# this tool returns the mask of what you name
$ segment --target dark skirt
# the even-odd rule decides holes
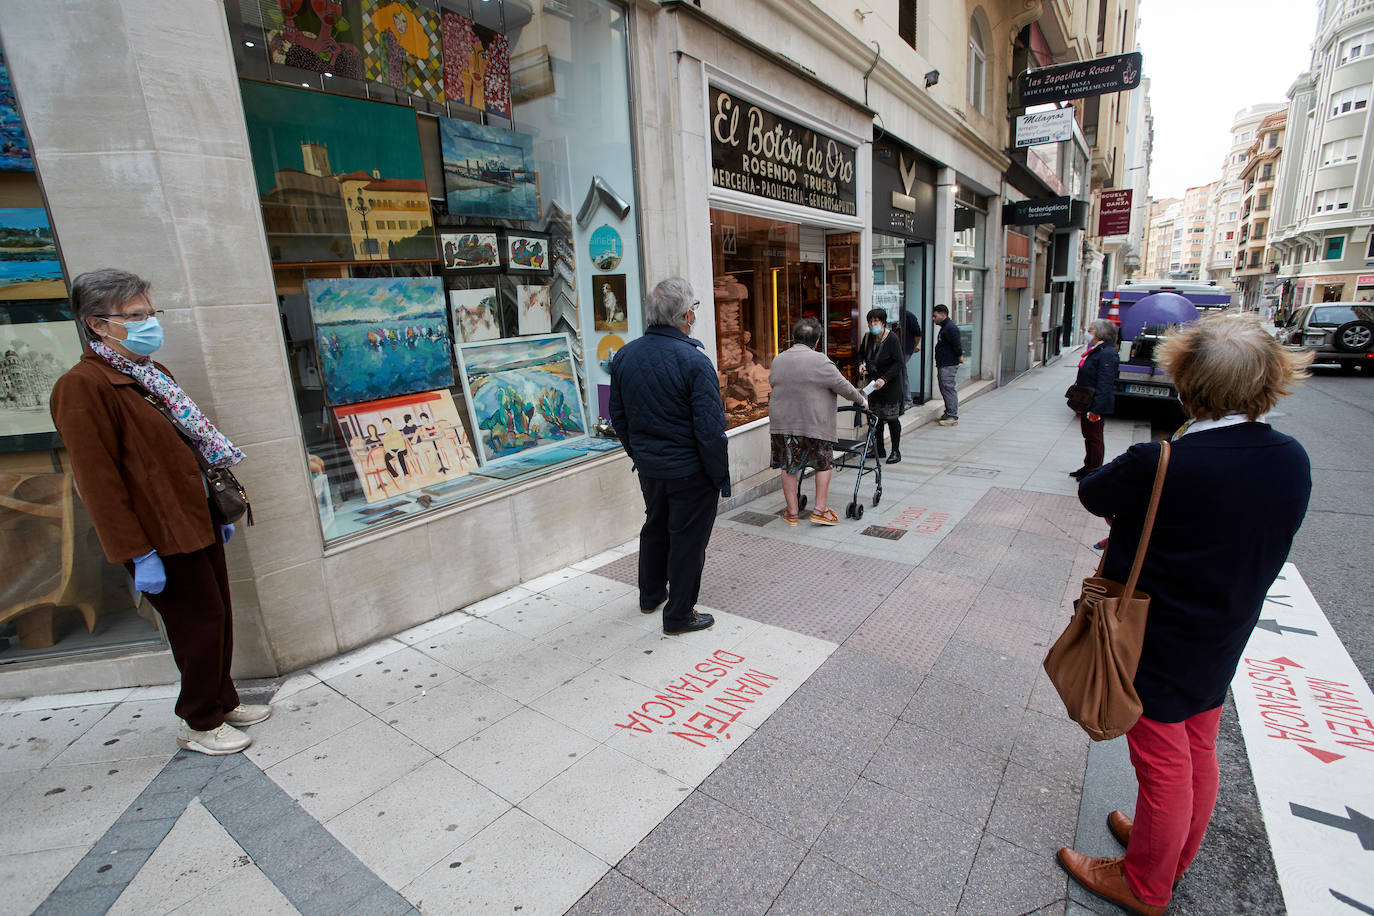
[[[819,471],[831,470],[834,466],[834,442],[808,437],[779,434],[772,434],[770,438],[771,444],[771,454],[770,467],[792,474],[800,473],[804,469],[809,467]]]

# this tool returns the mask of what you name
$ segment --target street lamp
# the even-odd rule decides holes
[[[366,256],[371,254],[375,246],[371,245],[371,240],[368,234],[367,214],[374,208],[366,203],[361,188],[357,194],[356,201],[349,205],[351,209],[358,213],[361,219],[363,232],[363,252]]]

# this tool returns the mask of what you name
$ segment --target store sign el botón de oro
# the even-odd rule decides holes
[[[855,160],[856,148],[836,140],[713,86],[710,91],[710,122],[712,157],[712,183],[716,187],[739,191],[764,198],[850,216],[856,215]]]

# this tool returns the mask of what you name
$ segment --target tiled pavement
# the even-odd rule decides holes
[[[633,543],[274,684],[277,715],[251,730],[256,742],[246,755],[214,761],[172,752],[171,691],[164,688],[0,703],[0,878],[7,890],[0,912],[192,913],[224,908],[263,913],[919,913],[1076,913],[1052,854],[1075,837],[1089,741],[1065,719],[1039,665],[1078,579],[1092,570],[1103,526],[1078,508],[1066,471],[1079,464],[1081,439],[1060,397],[1072,364],[1041,370],[967,405],[959,428],[924,427],[905,436],[903,464],[886,467],[883,502],[866,506],[865,519],[830,528],[759,521],[782,507],[778,492],[723,514],[711,544],[701,604],[720,613],[711,633],[666,640],[635,606]],[[1148,428],[1116,421],[1108,429],[1109,455],[1148,433]],[[838,474],[831,502],[843,509],[854,477]],[[896,540],[860,534],[869,525],[901,531]]]

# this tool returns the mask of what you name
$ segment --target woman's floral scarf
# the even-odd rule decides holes
[[[221,433],[177,383],[153,364],[151,360],[136,363],[124,357],[102,342],[91,342],[91,349],[114,369],[131,377],[161,402],[185,434],[191,439],[209,466],[215,468],[228,468],[244,460],[244,454],[226,437]]]

